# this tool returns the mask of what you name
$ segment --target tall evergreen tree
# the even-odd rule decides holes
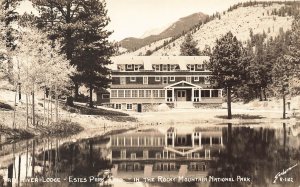
[[[78,73],[72,79],[75,85],[75,99],[77,99],[79,85],[83,83],[88,85],[99,86],[100,84],[91,83],[92,79],[99,75],[104,76],[107,74],[107,69],[103,66],[110,62],[108,58],[111,54],[111,48],[112,44],[107,41],[107,37],[112,33],[105,30],[105,26],[107,26],[109,19],[107,16],[107,12],[105,9],[105,2],[98,0],[33,0],[34,4],[38,7],[41,13],[39,21],[39,26],[48,30],[52,39],[59,39],[62,43],[63,47],[61,51],[65,54],[72,65],[76,65]],[[107,82],[106,79],[100,78],[104,80],[100,83],[105,86]],[[99,82],[98,77],[94,81]],[[79,48],[80,45],[83,48]]]
[[[273,74],[273,86],[274,92],[278,95],[282,97],[283,101],[283,118],[286,119],[286,95],[290,95],[299,94],[300,87],[299,83],[300,77],[299,73],[300,71],[300,49],[299,45],[300,39],[300,17],[296,17],[294,21],[293,21],[291,33],[287,34],[287,35],[282,37],[283,43],[285,45],[281,49],[284,53],[280,55],[277,59],[275,64],[272,70]]]
[[[185,37],[183,42],[180,47],[180,55],[183,56],[199,56],[200,54],[200,52],[198,48],[197,47],[197,43],[198,42],[194,41],[193,37],[189,32]]]
[[[86,4],[84,7],[84,12],[79,15],[82,17],[82,28],[83,29],[79,30],[78,38],[82,39],[78,43],[78,44],[75,48],[75,54],[76,62],[80,75],[74,76],[89,88],[89,106],[93,108],[93,102],[92,95],[94,89],[101,88],[106,88],[110,80],[109,78],[109,71],[106,65],[111,64],[110,57],[116,52],[115,49],[116,49],[114,45],[108,41],[108,38],[111,33],[104,29],[109,24],[109,19],[107,16],[107,12],[105,8],[105,3],[101,2],[98,0],[91,0],[86,2]]]
[[[245,75],[245,68],[244,64],[248,60],[243,58],[244,49],[243,49],[242,45],[230,31],[226,35],[216,41],[216,45],[213,50],[209,63],[207,63],[207,69],[211,71],[212,76],[210,78],[211,81],[216,83],[216,86],[220,88],[226,88],[227,92],[228,119],[232,119],[231,106],[231,98],[232,92],[237,86],[241,85],[243,79],[243,75]]]

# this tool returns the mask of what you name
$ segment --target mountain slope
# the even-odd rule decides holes
[[[198,42],[198,46],[202,51],[206,45],[210,46],[211,48],[214,47],[216,40],[230,31],[240,40],[244,42],[250,38],[250,29],[252,29],[254,34],[259,33],[265,32],[268,37],[273,36],[273,37],[278,35],[281,27],[285,31],[291,28],[293,18],[289,16],[282,17],[282,16],[271,15],[272,10],[276,9],[278,10],[285,5],[274,4],[269,5],[271,6],[263,7],[263,5],[258,5],[247,7],[240,7],[234,10],[221,15],[221,19],[215,19],[201,26],[196,32],[192,33],[193,37]],[[184,39],[184,35],[173,42],[167,45],[152,53],[152,55],[169,55],[171,56],[176,55],[180,55],[180,46]]]
[[[125,48],[131,51],[138,49],[158,40],[164,39],[178,35],[183,32],[188,30],[199,23],[200,22],[204,21],[208,16],[202,13],[197,13],[184,17],[180,19],[176,22],[174,23],[158,35],[152,35],[141,39],[139,38],[130,37],[122,40],[121,42],[120,40],[120,45],[124,48]]]

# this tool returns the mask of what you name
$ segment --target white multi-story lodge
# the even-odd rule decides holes
[[[210,72],[205,69],[204,63],[209,60],[209,56],[119,56],[112,58],[111,70],[112,82],[110,89],[109,103],[115,108],[120,109],[142,111],[147,111],[152,106],[165,103],[171,107],[185,107],[190,108],[208,104],[213,105],[218,105],[222,103],[222,89],[218,89],[211,85],[209,80]]]

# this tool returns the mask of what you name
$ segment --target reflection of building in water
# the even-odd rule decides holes
[[[222,130],[206,131],[197,128],[190,132],[179,132],[174,128],[169,128],[165,134],[164,134],[157,130],[147,130],[121,134],[111,136],[112,162],[114,165],[113,174],[117,177],[126,177],[165,176],[184,176],[205,175],[211,160],[218,155],[223,145]]]

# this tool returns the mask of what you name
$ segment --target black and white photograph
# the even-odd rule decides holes
[[[202,187],[300,187],[300,1],[291,0],[6,0],[0,0],[0,187]]]

